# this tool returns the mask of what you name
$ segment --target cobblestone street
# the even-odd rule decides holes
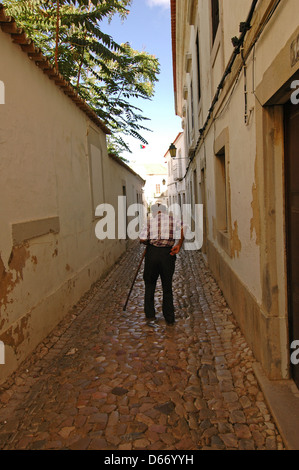
[[[143,249],[133,245],[103,280],[97,283],[54,331],[8,381],[0,387],[0,449],[69,449],[130,450],[271,449],[285,449],[253,373],[252,364],[255,360],[228,307],[216,283],[208,270],[200,253],[182,250],[177,259],[174,286],[176,322],[173,326],[166,325],[161,310],[161,288],[159,282],[156,298],[158,308],[157,320],[152,326],[145,322],[143,310],[143,298],[144,288],[141,268],[125,313],[123,307]]]

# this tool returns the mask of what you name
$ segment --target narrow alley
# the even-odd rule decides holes
[[[160,308],[157,321],[151,326],[145,322],[143,310],[143,280],[141,267],[125,313],[123,307],[143,249],[133,244],[104,279],[95,284],[52,333],[9,379],[0,389],[0,448],[4,450],[16,449],[127,450],[203,450],[207,449],[282,450],[284,446],[255,378],[252,367],[254,358],[200,252],[182,250],[177,259],[174,286],[176,322],[173,326],[166,326]],[[161,302],[162,292],[159,284],[156,297],[157,305]]]

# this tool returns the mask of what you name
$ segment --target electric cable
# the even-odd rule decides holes
[[[227,76],[231,73],[232,67],[237,57],[241,52],[247,31],[251,28],[251,21],[255,11],[258,0],[253,0],[246,22],[240,22],[240,28],[241,34],[239,38],[233,38],[233,43],[235,46],[232,56],[227,66],[220,82],[217,88],[217,90],[210,107],[208,113],[206,120],[203,126],[199,131],[199,137],[190,157],[189,163],[186,169],[185,175],[179,180],[181,181],[185,179],[200,143],[201,139],[204,137],[204,133],[207,127],[216,104],[219,99],[220,93],[224,85]],[[238,72],[232,89],[230,93],[229,97],[221,111],[213,120],[214,121],[220,118],[223,114],[230,102],[238,82],[242,69],[253,48],[255,55],[255,46],[269,21],[270,21],[276,10],[281,2],[281,0],[277,0],[260,29],[254,41],[250,46],[246,54],[246,58],[242,57],[243,61],[243,65]],[[256,95],[254,89],[253,93],[260,104],[261,104]]]

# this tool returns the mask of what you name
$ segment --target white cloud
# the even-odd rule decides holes
[[[147,0],[148,5],[151,7],[160,6],[158,7],[169,8],[170,6],[170,0]]]

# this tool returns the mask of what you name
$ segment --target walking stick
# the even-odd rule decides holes
[[[127,304],[132,290],[136,279],[140,268],[146,253],[146,247],[145,249],[142,256],[141,260],[138,267],[132,284],[128,295],[127,299],[123,308],[123,311],[126,311]]]

